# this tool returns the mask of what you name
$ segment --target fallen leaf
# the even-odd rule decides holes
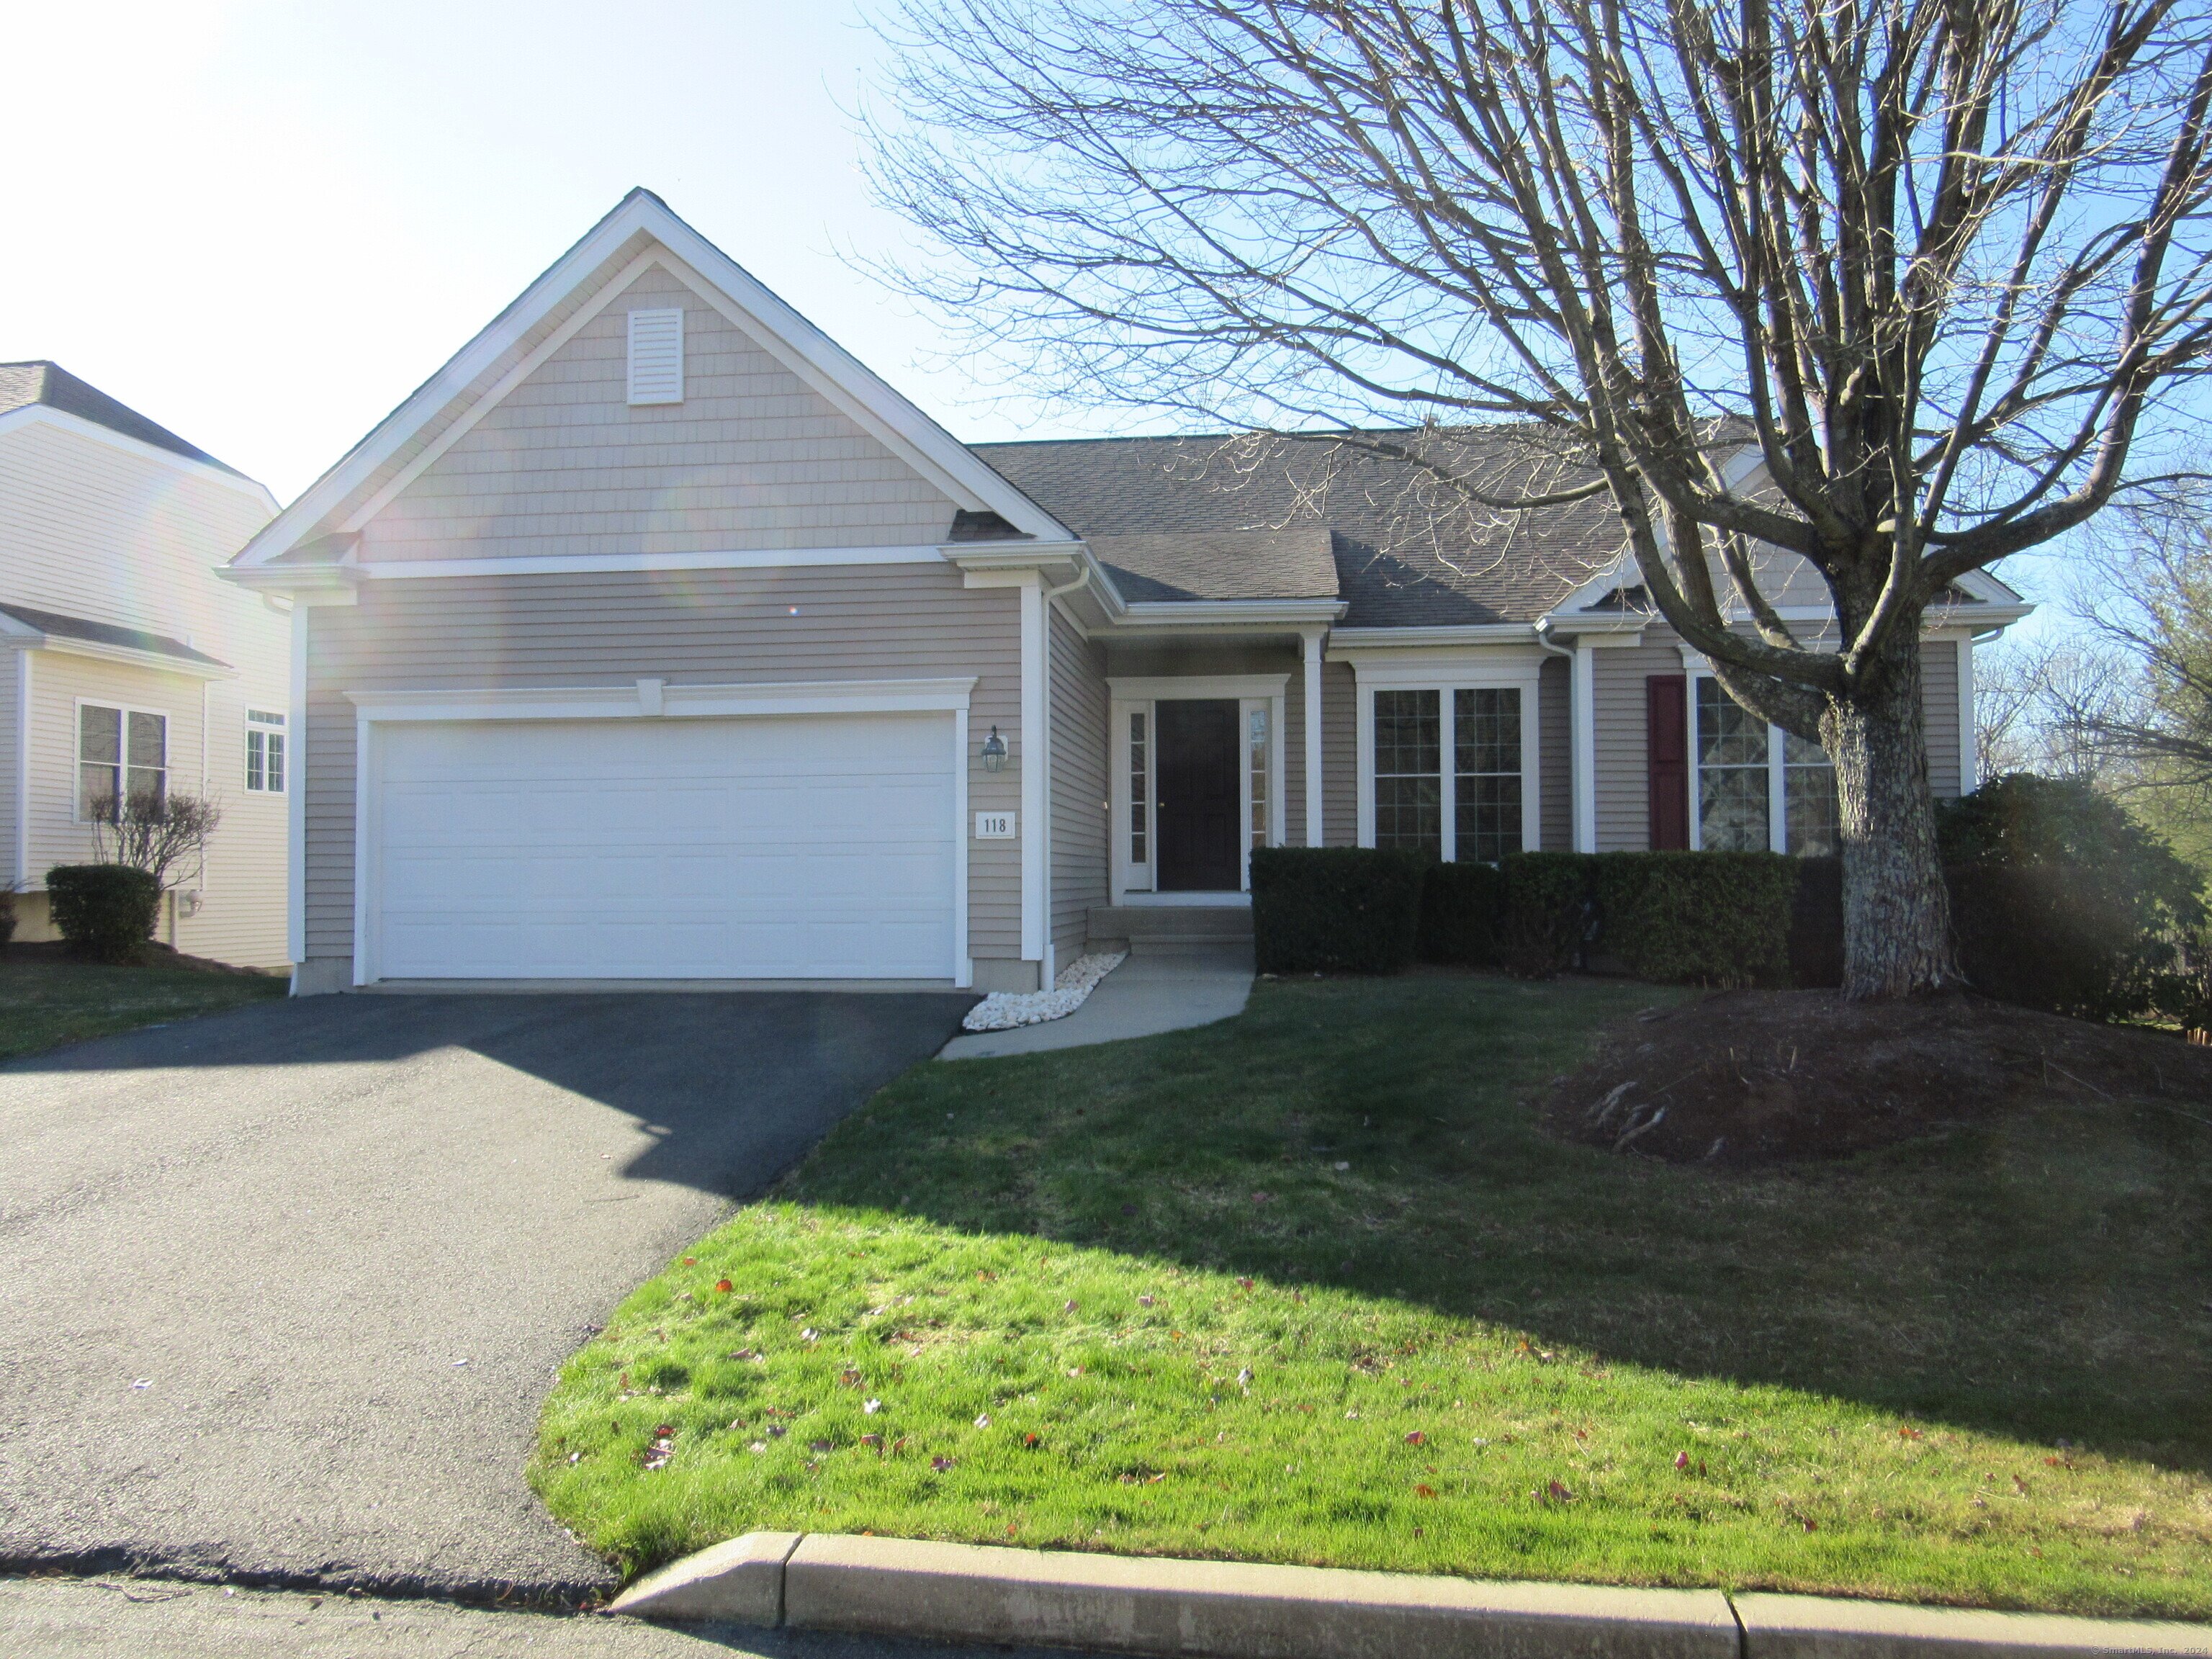
[[[1404,1437],[1405,1443],[1411,1445],[1419,1445],[1425,1443],[1425,1435],[1424,1431],[1417,1430],[1407,1433]]]
[[[1073,1299],[1069,1299],[1064,1304],[1063,1311],[1071,1314],[1076,1311],[1078,1308],[1078,1302]]]
[[[861,1373],[856,1370],[848,1369],[841,1374],[840,1380],[842,1385],[849,1387],[858,1387],[863,1380]]]
[[[811,1328],[802,1330],[801,1338],[804,1341],[813,1341],[818,1339],[818,1332]]]
[[[1432,1499],[1437,1497],[1437,1490],[1425,1484],[1417,1484],[1414,1489],[1416,1495],[1424,1498]]]
[[[1026,1432],[1024,1437],[1024,1446],[1034,1447],[1041,1443],[1041,1436],[1035,1432]]]
[[[870,1433],[860,1437],[860,1443],[870,1447],[880,1452],[884,1446],[884,1437],[879,1434]]]
[[[931,1466],[933,1472],[942,1473],[951,1471],[956,1465],[956,1459],[945,1456],[933,1457]]]
[[[1677,1452],[1674,1465],[1676,1468],[1685,1470],[1688,1468],[1690,1461],[1686,1451]]]
[[[1254,1288],[1255,1281],[1252,1278],[1240,1277],[1237,1280],[1238,1285],[1243,1288],[1249,1291]]]
[[[726,1278],[718,1280],[715,1284],[714,1288],[717,1292],[728,1293],[733,1291],[733,1282]]]
[[[1900,1425],[1899,1431],[1900,1437],[1915,1440],[1924,1438],[1922,1431],[1908,1425]]]
[[[1571,1501],[1574,1496],[1573,1492],[1557,1480],[1553,1479],[1547,1483],[1547,1489],[1553,1498],[1560,1501]]]
[[[810,1450],[818,1454],[827,1453],[835,1450],[834,1442],[823,1439],[810,1442]]]
[[[682,1259],[682,1265],[688,1266],[696,1265],[696,1257],[687,1256]]]
[[[749,1450],[755,1454],[761,1454],[765,1453],[768,1448],[764,1442],[757,1441],[750,1443]]]
[[[771,1438],[781,1438],[787,1435],[788,1430],[784,1425],[770,1425],[767,1431]]]

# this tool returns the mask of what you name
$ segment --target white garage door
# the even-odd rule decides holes
[[[952,721],[948,714],[871,714],[787,718],[389,723],[376,728],[377,780],[371,803],[372,973],[380,978],[945,978],[953,975]]]

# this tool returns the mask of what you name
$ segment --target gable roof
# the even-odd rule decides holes
[[[1607,497],[1511,514],[1475,507],[1441,489],[1414,459],[1386,458],[1338,441],[1218,435],[980,444],[974,450],[1087,541],[1132,600],[1122,571],[1149,589],[1212,585],[1222,591],[1182,594],[1148,592],[1143,597],[1291,599],[1334,592],[1347,602],[1344,628],[1460,626],[1532,622],[1621,555],[1622,528]],[[1538,430],[1514,426],[1449,434],[1386,432],[1479,477],[1552,461],[1556,453]],[[1334,587],[1321,587],[1316,550],[1325,543],[1334,568]],[[1567,473],[1569,484],[1595,475]]]
[[[1415,458],[1384,456],[1336,441],[1206,435],[976,444],[974,450],[1085,539],[1127,599],[1343,598],[1345,629],[1530,624],[1558,611],[1643,608],[1613,594],[1638,582],[1610,495],[1514,514],[1480,508],[1437,483]],[[1515,425],[1443,433],[1387,430],[1372,433],[1471,477],[1510,483],[1536,476],[1554,490],[1595,480],[1595,473],[1560,459],[1543,428]],[[1979,570],[1961,579],[1954,602],[2025,615],[2022,599],[1997,578]]]
[[[661,264],[753,337],[799,379],[967,512],[997,514],[1019,532],[1043,541],[1066,541],[1068,532],[1047,513],[668,209],[658,197],[639,187],[630,193],[268,526],[232,562],[238,566],[265,565],[311,542],[325,539],[333,556],[349,537],[623,289],[638,270]]]
[[[35,405],[46,406],[98,425],[125,436],[243,478],[245,475],[47,360],[0,364],[0,416]]]

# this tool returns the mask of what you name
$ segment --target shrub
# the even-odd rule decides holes
[[[1527,852],[1507,854],[1500,862],[1501,900],[1498,927],[1498,960],[1507,971],[1523,979],[1549,979],[1573,965],[1595,933],[1596,913],[1592,894],[1592,856],[1571,853]]]
[[[1422,889],[1419,950],[1422,961],[1464,966],[1489,966],[1498,960],[1498,925],[1503,891],[1502,874],[1496,866],[1477,862],[1437,862],[1427,866]]]
[[[2081,781],[2019,774],[1998,777],[1942,810],[1938,822],[1962,969],[1976,989],[2025,1006],[2095,1019],[2160,1018],[2196,1024],[2206,1004],[2205,912],[2199,875],[2113,801]]]
[[[1260,971],[1275,973],[1345,972],[1395,975],[1415,960],[1425,861],[1413,855],[1375,848],[1254,848],[1250,866],[1255,957]]]
[[[46,872],[46,883],[53,925],[76,953],[106,963],[130,964],[140,961],[157,921],[161,888],[158,879],[148,872],[118,864],[57,866]]]
[[[0,950],[4,950],[11,939],[18,924],[15,892],[11,888],[0,888]]]
[[[1790,919],[1800,874],[1795,860],[1773,853],[1669,852],[1603,854],[1590,861],[1605,948],[1624,958],[1636,976],[1656,982],[1738,987],[1789,983]]]

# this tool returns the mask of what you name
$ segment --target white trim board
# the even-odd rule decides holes
[[[1289,678],[1288,673],[1227,676],[1153,677],[1108,676],[1106,683],[1113,697],[1129,701],[1192,700],[1279,698],[1285,696]]]
[[[639,237],[649,242],[620,268],[626,272],[640,259],[658,260],[769,349],[797,375],[964,508],[996,512],[1021,531],[1041,539],[1073,539],[1062,526],[649,193],[637,189],[626,198],[253,540],[236,562],[260,566],[315,534],[331,515],[348,507],[427,425],[500,364],[553,310]],[[611,272],[589,311],[602,308],[621,291]],[[469,404],[472,412],[491,394],[489,389]]]
[[[364,561],[344,567],[370,580],[666,571],[942,563],[942,556],[936,545],[925,544],[857,547],[814,547],[684,552],[551,556],[479,556],[444,559]]]
[[[342,694],[356,707],[358,719],[372,721],[622,719],[967,711],[976,680],[969,677],[935,679],[672,685],[658,678],[641,678],[629,686],[574,688],[517,688],[416,690],[348,690]]]

